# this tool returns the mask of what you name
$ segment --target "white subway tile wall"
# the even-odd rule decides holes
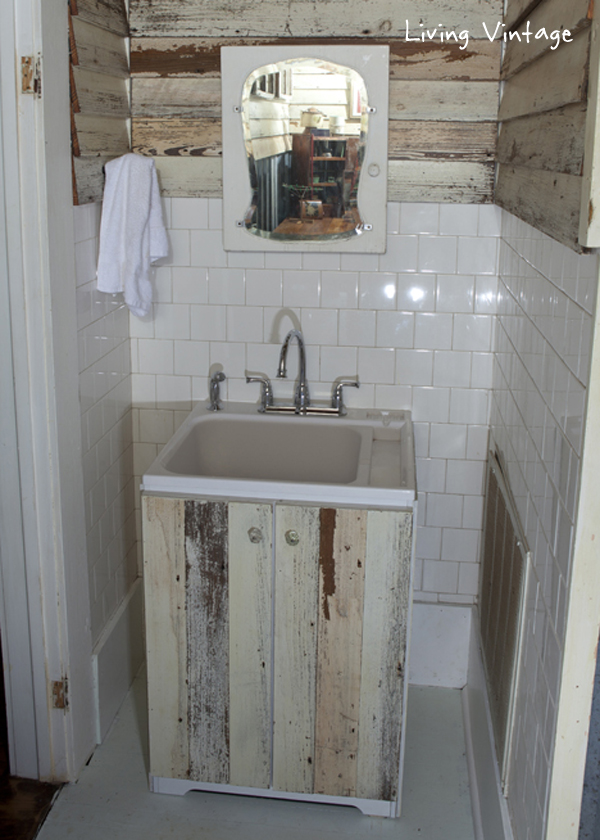
[[[517,745],[513,760],[509,803],[517,840],[542,840],[544,835],[563,645],[581,450],[583,421],[591,345],[593,317],[598,279],[598,256],[579,256],[512,216],[504,212],[500,247],[499,286],[491,424],[491,440],[504,456],[512,490],[533,558],[533,572],[526,598],[526,631],[520,690],[516,709]],[[473,452],[479,451],[480,443],[472,439]]]
[[[164,212],[170,226],[171,256],[156,270],[153,314],[146,319],[131,318],[135,459],[135,484],[195,402],[207,400],[210,365],[221,363],[228,378],[221,391],[226,399],[256,402],[258,390],[245,382],[245,370],[275,376],[280,345],[288,329],[300,325],[306,339],[308,376],[313,397],[327,399],[335,377],[359,375],[361,389],[349,389],[345,397],[349,406],[411,409],[415,423],[420,508],[417,541],[416,597],[421,600],[472,603],[476,594],[482,508],[483,468],[486,457],[492,367],[492,347],[497,289],[497,260],[501,210],[492,206],[456,206],[390,203],[386,255],[225,253],[221,243],[221,201],[216,199],[166,198]],[[274,380],[275,396],[291,396],[292,382]],[[293,373],[296,351],[293,347],[290,369]]]
[[[76,291],[79,357],[79,379],[83,448],[83,461],[92,635],[95,642],[138,575],[133,483],[133,456],[129,314],[121,298],[96,291],[96,265],[101,204],[90,204],[74,208],[74,232],[76,259]],[[170,311],[161,312],[161,325],[177,316]],[[159,437],[165,429],[155,428],[152,435]],[[157,373],[153,370],[153,382]]]

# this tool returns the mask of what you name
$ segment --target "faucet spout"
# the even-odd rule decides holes
[[[294,402],[297,413],[302,413],[310,404],[310,399],[308,385],[306,377],[306,357],[304,340],[302,334],[299,330],[293,329],[289,331],[284,340],[280,353],[279,363],[277,377],[282,378],[287,377],[287,371],[286,364],[288,348],[294,337],[297,341],[299,350],[299,373]]]

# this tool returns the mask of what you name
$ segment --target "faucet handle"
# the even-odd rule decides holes
[[[343,387],[354,387],[359,388],[360,384],[358,380],[342,379],[341,380],[333,384],[332,397],[331,404],[332,408],[337,409],[339,415],[342,416],[346,415],[347,411],[343,401]]]
[[[226,376],[223,371],[217,371],[211,376],[209,389],[210,399],[209,410],[213,411],[217,411],[221,410],[220,399],[220,383],[226,380]]]
[[[272,386],[269,378],[263,375],[258,374],[256,375],[246,375],[246,382],[251,383],[256,382],[261,384],[259,413],[265,413],[267,406],[273,406],[273,395]]]

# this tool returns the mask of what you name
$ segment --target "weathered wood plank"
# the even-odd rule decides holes
[[[115,156],[126,153],[129,149],[129,136],[126,119],[116,118],[103,115],[97,115],[75,114],[75,122],[81,155],[104,155]]]
[[[368,40],[371,45],[381,44],[390,46],[390,78],[398,80],[475,81],[497,81],[500,63],[500,42],[471,40],[466,50],[461,49],[461,44],[429,41],[423,42],[408,42],[404,39],[393,40],[376,38]],[[282,38],[278,39],[254,38],[200,38],[147,37],[131,39],[131,70],[134,77],[142,75],[168,77],[166,76],[220,77],[220,46],[248,46],[309,45],[305,39]],[[353,46],[364,43],[364,39],[341,39],[336,37],[331,39],[332,44]]]
[[[225,784],[229,782],[229,620],[228,597],[229,586],[228,571],[228,510],[226,502],[185,501],[185,527],[188,660],[188,720],[190,751],[190,779]]]
[[[221,79],[198,79],[184,78],[180,79],[138,78],[133,77],[132,82],[132,113],[134,117],[156,118],[160,117],[179,118],[191,117],[195,118],[204,117],[221,118]]]
[[[115,117],[129,117],[129,106],[128,85],[125,79],[76,67],[72,67],[73,84],[77,97],[79,110],[85,114],[103,114]]]
[[[391,81],[389,91],[389,119],[415,120],[458,121],[478,122],[495,121],[497,117],[499,87],[498,83],[477,82]]]
[[[74,17],[73,22],[73,34],[77,50],[77,64],[80,68],[100,72],[108,73],[113,76],[129,77],[129,66],[126,41],[123,36],[105,30]]]
[[[222,197],[222,157],[156,157],[155,161],[161,193],[166,196]]]
[[[504,86],[498,118],[502,121],[529,114],[552,110],[576,102],[585,100],[587,92],[589,41],[589,27],[576,36],[572,44],[567,44],[561,49],[543,54],[538,60],[510,78]]]
[[[497,131],[497,122],[475,123],[461,122],[457,123],[428,121],[408,121],[390,120],[388,138],[388,158],[403,160],[442,159],[446,160],[493,161],[495,152]]]
[[[499,162],[515,166],[522,166],[576,175],[581,175],[583,163],[584,141],[587,107],[583,102],[557,110],[519,118],[502,124],[498,141],[497,158]]]
[[[498,103],[498,83],[478,82],[390,81],[389,119],[482,122],[496,120]],[[220,81],[216,79],[167,78],[133,78],[132,85],[132,112],[135,117],[156,117],[221,116],[221,94]],[[316,104],[305,97],[305,105]]]
[[[278,505],[276,509],[276,542],[274,656],[273,789],[293,792],[312,793],[314,788],[315,704],[319,543],[319,512],[316,508]],[[298,545],[289,544],[287,537],[294,543],[294,531],[299,537]]]
[[[138,153],[153,156],[222,156],[222,128],[220,119],[209,118],[205,119],[179,119],[162,120],[132,119],[132,150]]]
[[[230,626],[229,649],[230,687],[230,784],[268,789],[270,782],[271,736],[271,620],[272,594],[272,506],[267,504],[229,503],[229,610]]]
[[[357,780],[357,764],[363,618],[367,512],[359,510],[336,509],[320,509],[319,596],[315,729],[315,793],[337,796],[356,796]]]
[[[528,15],[530,15],[537,6],[544,4],[545,0],[508,0],[504,15],[504,19],[507,29],[509,29],[518,23]]]
[[[81,20],[126,37],[129,33],[126,10],[124,0],[77,0],[77,12],[72,6],[72,15],[76,14]]]
[[[77,198],[76,203],[80,205],[102,200],[103,195],[105,177],[102,169],[106,162],[111,159],[109,156],[99,156],[95,155],[90,157],[82,156],[73,158],[73,169],[74,169]]]
[[[496,141],[496,123],[439,123],[431,121],[403,121],[393,120],[389,122],[388,155],[390,159],[410,160],[443,159],[455,161],[460,160],[484,162],[493,160]],[[171,155],[218,156],[222,154],[222,139],[221,120],[197,118],[163,120],[133,119],[132,124],[132,138],[133,150],[141,154],[156,155]],[[292,147],[289,142],[277,150],[281,152]]]
[[[393,801],[400,796],[398,777],[405,702],[407,635],[411,572],[412,512],[382,511],[368,511],[365,569],[365,610],[364,614],[359,733],[357,797]]]
[[[590,71],[587,113],[584,146],[584,163],[582,183],[579,240],[582,245],[591,248],[600,247],[600,145],[598,138],[600,131],[600,20],[597,16],[592,25],[590,53]]]
[[[578,241],[580,204],[582,179],[576,176],[531,169],[501,165],[498,170],[495,199],[496,203],[536,228],[575,250],[581,251]]]
[[[555,47],[556,41],[548,39],[542,35],[537,40],[535,36],[544,29],[548,36],[555,31],[569,30],[572,36],[591,23],[591,0],[571,0],[567,3],[562,0],[547,0],[538,5],[528,18],[531,36],[528,40],[523,34],[520,41],[515,36],[507,42],[502,64],[501,78],[506,79],[537,59],[541,54]],[[557,49],[572,49],[572,44],[563,42]],[[516,32],[523,33],[526,29],[526,22],[521,26],[517,27]]]
[[[187,692],[185,685],[187,670],[187,646],[184,529],[184,500],[144,496],[142,502],[144,577],[146,612],[146,649],[148,672],[148,695],[150,758],[150,773],[159,777],[186,778],[189,766],[187,714]]]
[[[405,0],[399,15],[396,0],[375,0],[355,6],[341,0],[316,5],[309,2],[281,3],[276,0],[265,0],[261,3],[249,3],[238,0],[232,3],[225,3],[221,0],[157,0],[148,5],[147,0],[133,0],[130,4],[130,22],[132,34],[148,36],[162,36],[166,34],[179,37],[202,32],[205,37],[244,36],[280,37],[286,35],[292,37],[330,37],[333,31],[339,36],[354,37],[376,36],[392,38],[405,36],[407,19],[413,36],[421,34],[419,23],[423,17],[422,0]],[[474,32],[481,27],[481,20],[500,20],[502,13],[501,0],[481,0],[475,5],[467,4],[462,0],[429,0],[427,12],[428,21],[443,22],[446,29],[460,31],[466,29]]]
[[[486,163],[446,161],[403,161],[389,160],[388,165],[388,200],[394,201],[455,203],[492,203],[494,194],[494,163]]]
[[[411,201],[453,203],[491,203],[493,199],[494,177],[494,165],[448,161],[389,161],[388,166],[388,199],[392,201]],[[220,197],[222,193],[222,159],[217,157],[155,157],[162,194],[168,196]]]

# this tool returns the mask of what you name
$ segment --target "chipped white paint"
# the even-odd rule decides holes
[[[273,785],[275,789],[311,794],[314,789],[314,727],[316,664],[318,576],[319,532],[319,509],[310,507],[277,505],[276,510],[276,545],[274,645],[275,652],[273,746]],[[287,541],[294,541],[294,532],[300,538],[296,546]]]
[[[150,750],[150,773],[157,775],[185,779],[189,765],[187,727],[187,693],[180,688],[185,682],[187,670],[187,653],[184,532],[184,501],[179,499],[144,496],[143,501],[144,581],[146,609],[146,657],[147,661]]]
[[[230,784],[268,789],[270,780],[271,742],[271,708],[272,522],[272,506],[267,504],[229,503],[229,622],[230,738]]]

